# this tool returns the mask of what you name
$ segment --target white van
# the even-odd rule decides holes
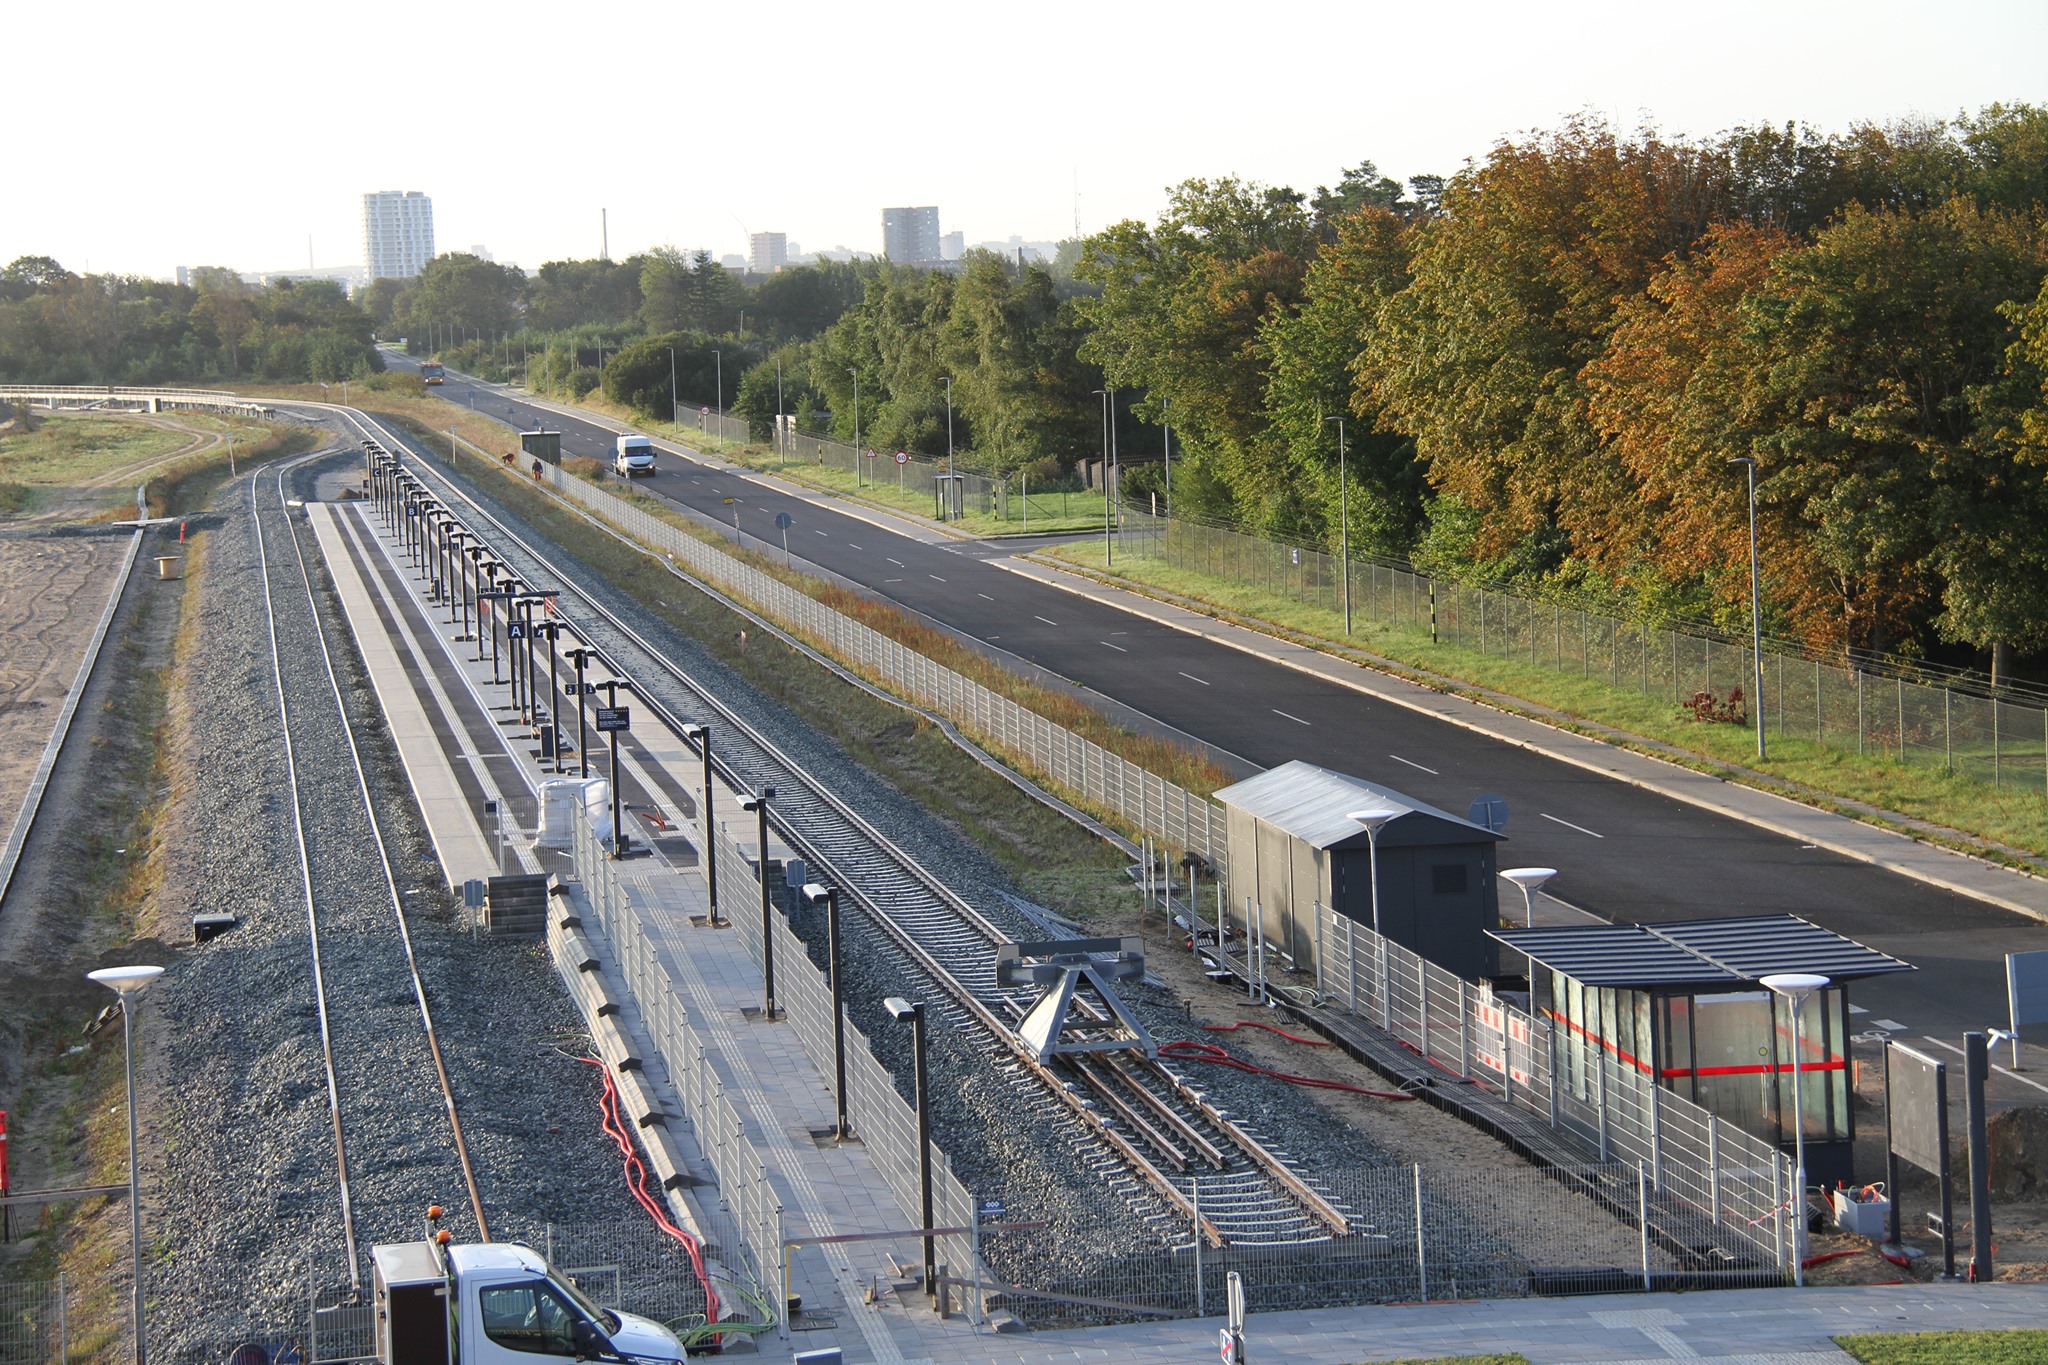
[[[614,473],[629,480],[634,474],[650,474],[654,472],[654,449],[649,438],[637,433],[617,436],[614,461]]]

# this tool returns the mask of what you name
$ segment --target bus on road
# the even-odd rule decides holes
[[[423,362],[419,368],[424,385],[431,386],[442,385],[444,381],[444,366],[438,362]]]

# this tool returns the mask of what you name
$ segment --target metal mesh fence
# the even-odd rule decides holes
[[[1680,705],[1702,691],[1723,696],[1740,687],[1755,717],[1760,707],[1767,735],[1807,739],[1822,747],[1943,767],[1984,782],[2048,793],[2048,713],[2039,698],[1977,695],[1955,680],[1868,663],[1858,665],[1815,658],[1788,642],[1765,642],[1761,694],[1754,685],[1755,655],[1748,640],[1630,619],[1430,577],[1404,565],[1355,559],[1348,566],[1351,612],[1423,640],[1447,643],[1552,671],[1605,681],[1611,686]],[[1347,573],[1338,558],[1324,551],[1180,519],[1126,511],[1116,553],[1149,559],[1335,612],[1344,609]]]
[[[67,1362],[71,1357],[71,1339],[66,1280],[61,1275],[58,1279],[0,1282],[0,1365],[43,1365],[47,1362]]]
[[[586,821],[572,820],[575,866],[623,978],[621,985],[635,1004],[652,1043],[661,1056],[699,1150],[716,1177],[718,1209],[728,1216],[733,1240],[719,1247],[720,1257],[737,1280],[765,1294],[778,1280],[782,1240],[781,1207],[759,1152],[745,1134],[744,1121],[732,1105],[682,1002],[677,998],[661,947],[647,932]]]
[[[1789,1268],[1793,1182],[1789,1165],[1773,1145],[1731,1126],[1603,1050],[1580,1046],[1552,1029],[1549,1022],[1444,971],[1347,916],[1319,905],[1318,991],[1324,1003],[1370,1021],[1435,1064],[1587,1143],[1602,1159],[1642,1167],[1659,1204],[1698,1228],[1724,1259],[1764,1258],[1766,1264]]]

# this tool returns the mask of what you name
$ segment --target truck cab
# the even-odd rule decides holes
[[[602,1308],[530,1248],[512,1243],[448,1245],[434,1240],[372,1247],[377,1358],[381,1365],[532,1365],[543,1361],[681,1362],[686,1354],[673,1331],[649,1319]]]
[[[613,468],[620,477],[629,479],[636,474],[650,474],[654,472],[654,450],[650,438],[637,434],[624,434],[616,438]]]

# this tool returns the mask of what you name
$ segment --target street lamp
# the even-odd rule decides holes
[[[1377,987],[1382,1029],[1391,1029],[1391,1013],[1388,995],[1386,942],[1381,929],[1377,873],[1377,836],[1385,825],[1405,814],[1405,810],[1387,804],[1362,808],[1348,813],[1347,818],[1363,826],[1368,834],[1371,926],[1375,936],[1375,951],[1378,982]]]
[[[1785,1000],[1790,1010],[1793,1036],[1793,1113],[1795,1140],[1795,1204],[1797,1212],[1795,1223],[1795,1284],[1802,1288],[1804,1283],[1804,1262],[1807,1251],[1807,1187],[1804,1151],[1804,1123],[1801,1064],[1802,1038],[1801,1014],[1806,999],[1815,992],[1823,990],[1831,984],[1830,977],[1801,973],[1781,973],[1759,977],[1759,984]]]
[[[132,1022],[135,997],[166,970],[162,966],[138,965],[94,970],[86,978],[114,990],[119,998],[123,1021],[128,1120],[129,1193],[133,1263],[132,1307],[136,1365],[145,1365],[144,1290],[142,1255],[142,1228],[137,1159],[137,1127]]]
[[[898,1023],[911,1023],[913,1036],[915,1091],[920,1167],[921,1226],[923,1230],[923,1269],[924,1291],[928,1299],[936,1293],[935,1248],[931,1158],[931,1144],[925,1015],[924,1004],[893,996],[884,1000],[884,1007]]]
[[[1113,547],[1112,534],[1114,513],[1112,488],[1113,484],[1112,456],[1113,438],[1113,389],[1091,391],[1103,397],[1103,473],[1105,497],[1105,568],[1113,566]]]
[[[722,447],[723,439],[722,352],[720,348],[713,348],[715,364],[714,404],[716,413],[720,421],[718,436]]]
[[[1346,476],[1346,447],[1344,414],[1325,418],[1326,422],[1334,421],[1338,425],[1340,462],[1340,572],[1343,578],[1343,609],[1345,634],[1349,635],[1352,630],[1352,610],[1348,547],[1348,480]]]
[[[676,359],[673,346],[666,347],[671,363],[671,426],[680,432],[679,406]]]
[[[1555,868],[1526,867],[1502,871],[1499,875],[1517,886],[1524,896],[1528,927],[1533,927],[1533,898],[1546,882],[1558,874]]]
[[[1161,403],[1164,467],[1164,480],[1167,499],[1166,503],[1168,516],[1171,517],[1171,430],[1168,418],[1169,400],[1162,397]]]
[[[1763,708],[1763,674],[1761,658],[1761,632],[1756,499],[1756,461],[1750,457],[1733,457],[1727,463],[1745,465],[1748,485],[1751,597],[1753,648],[1753,687],[1752,704],[1756,717],[1757,754],[1760,760],[1766,758],[1766,735]]]
[[[806,883],[801,891],[807,903],[814,907],[823,902],[827,910],[828,972],[832,1010],[835,1065],[836,1135],[841,1142],[852,1136],[847,1115],[845,1064],[844,1011],[842,990],[841,949],[837,889],[817,883]]]
[[[773,786],[763,786],[756,795],[742,800],[742,810],[757,814],[757,870],[760,889],[760,907],[764,981],[764,1020],[772,1022],[776,1015],[772,907],[766,872],[768,834],[768,804],[776,797]]]
[[[949,481],[953,472],[954,444],[953,431],[953,411],[951,394],[952,376],[942,376],[941,381],[945,387],[947,444],[946,463],[946,471]],[[940,521],[947,519],[943,503]],[[950,483],[947,492],[951,495]]]
[[[849,367],[847,371],[852,378],[853,388],[853,446],[855,470],[857,477],[857,489],[860,485],[862,466],[859,417],[859,394],[857,369]]]
[[[686,740],[699,748],[702,757],[703,779],[703,794],[700,822],[708,897],[709,923],[714,926],[720,925],[716,843],[713,833],[713,763],[708,726],[703,724],[685,724],[680,731]]]

